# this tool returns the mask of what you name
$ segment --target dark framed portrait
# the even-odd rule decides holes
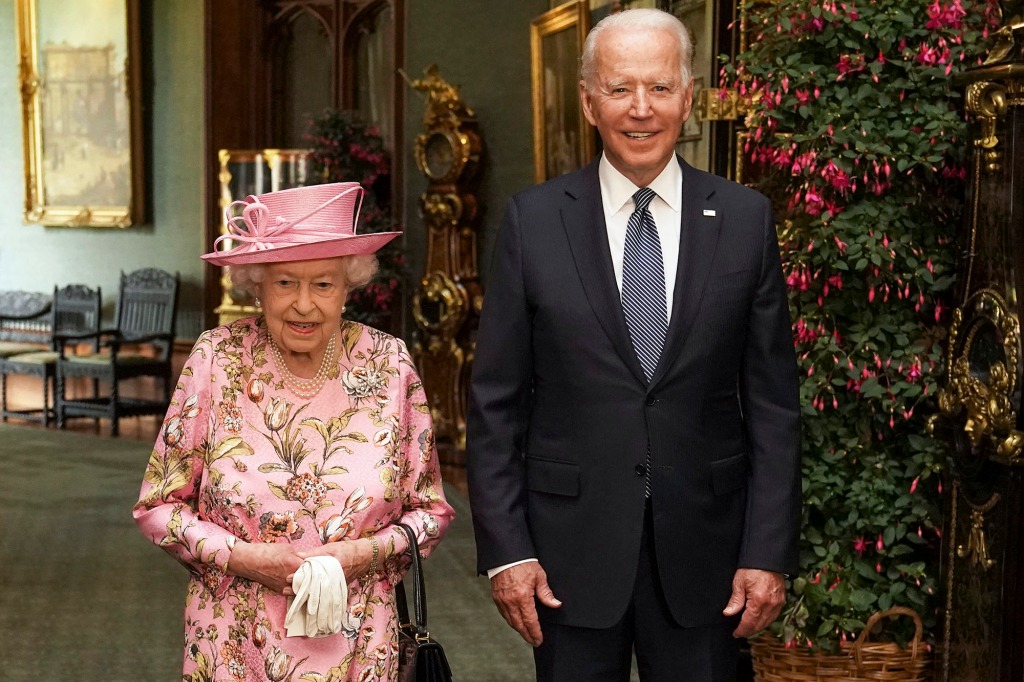
[[[589,26],[590,9],[588,0],[580,0],[564,4],[537,17],[531,24],[531,61],[535,179],[539,182],[576,170],[590,161],[595,152],[594,133],[583,114],[579,99],[578,76],[579,59]]]

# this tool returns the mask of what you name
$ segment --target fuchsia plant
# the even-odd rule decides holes
[[[976,64],[996,20],[994,8],[983,1],[856,0],[820,3],[803,0],[745,3],[749,50],[724,63],[721,86],[736,88],[747,107],[745,156],[757,175],[757,184],[775,203],[794,323],[794,337],[802,373],[804,508],[800,574],[792,577],[788,603],[772,630],[788,645],[833,651],[858,634],[871,614],[900,604],[921,613],[930,641],[935,639],[943,445],[925,434],[924,424],[941,371],[942,341],[956,265],[954,236],[961,219],[964,171],[961,161],[970,144],[951,75]],[[886,627],[899,641],[908,639],[913,624],[894,621]]]
[[[361,120],[356,112],[328,109],[310,122],[306,137],[312,148],[310,160],[314,177],[321,177],[323,182],[359,181],[367,191],[362,205],[359,232],[380,232],[400,229],[392,218],[388,204],[378,195],[387,191],[391,160],[378,127]],[[393,333],[395,308],[401,304],[400,298],[406,271],[406,260],[399,239],[395,239],[376,253],[380,268],[374,280],[364,288],[351,293],[347,302],[345,317]]]

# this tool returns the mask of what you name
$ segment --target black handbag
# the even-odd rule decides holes
[[[398,524],[408,537],[411,560],[411,567],[407,578],[411,577],[413,585],[414,619],[410,621],[405,589],[403,580],[396,587],[396,602],[399,623],[398,642],[398,682],[451,682],[452,674],[443,649],[439,643],[431,637],[427,629],[427,616],[425,588],[417,539],[414,530],[406,524]]]

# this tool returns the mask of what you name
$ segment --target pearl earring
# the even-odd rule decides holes
[[[256,307],[262,307],[261,301],[257,296],[254,301]]]

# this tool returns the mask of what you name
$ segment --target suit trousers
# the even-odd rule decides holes
[[[669,612],[661,587],[655,556],[652,516],[648,500],[636,580],[631,601],[622,619],[612,627],[603,629],[567,626],[545,621],[543,607],[539,607],[544,642],[534,650],[537,682],[629,682],[632,656],[635,652],[641,682],[733,682],[736,678],[738,646],[731,633],[739,623],[739,617],[725,618],[713,625],[687,628],[678,626]]]

